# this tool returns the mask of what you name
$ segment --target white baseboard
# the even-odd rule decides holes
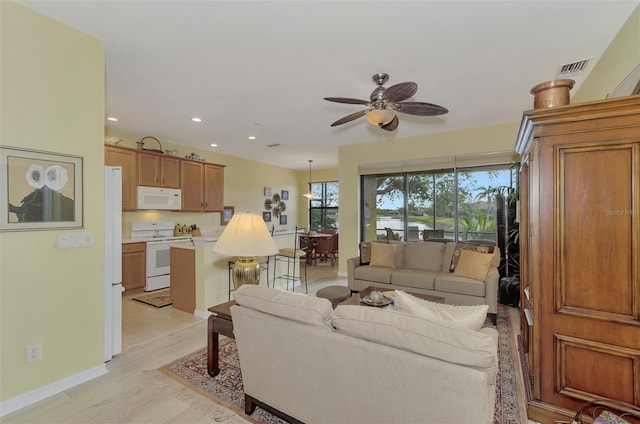
[[[105,364],[92,368],[68,377],[9,399],[0,403],[0,417],[8,414],[28,406],[49,397],[62,392],[70,388],[106,374],[109,372]]]

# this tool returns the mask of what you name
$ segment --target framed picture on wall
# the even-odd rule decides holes
[[[269,211],[263,211],[262,213],[264,221],[267,222],[271,222],[271,212]]]
[[[0,219],[0,231],[15,231],[42,230],[83,227],[83,158],[78,156],[0,146]]]
[[[272,195],[272,191],[271,187],[264,187],[263,190],[264,196],[270,196]]]
[[[227,225],[231,219],[234,213],[234,207],[232,206],[224,206],[221,215],[221,221],[220,225]]]
[[[281,190],[281,196],[282,200],[289,200],[289,191],[287,190]]]
[[[286,225],[287,223],[287,215],[280,215],[280,225]]]

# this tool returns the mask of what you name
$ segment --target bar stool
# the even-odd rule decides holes
[[[304,229],[296,227],[294,237],[293,248],[281,248],[278,253],[274,256],[274,276],[273,280],[274,287],[278,279],[283,279],[287,281],[286,289],[288,290],[290,280],[292,283],[292,291],[295,291],[295,282],[302,277],[299,274],[296,279],[296,269],[304,263],[304,274],[305,292],[308,293],[307,278],[307,266],[308,260],[307,253],[303,250],[299,248],[299,234]],[[286,264],[286,273],[278,276],[276,276],[279,261]]]
[[[236,257],[231,257],[228,262],[228,286],[229,290],[228,295],[228,300],[230,300],[231,292],[235,290],[235,288],[232,288],[232,272],[235,262],[239,259]],[[269,288],[269,257],[264,256],[260,256],[255,258],[260,266],[260,270],[266,270],[266,284]]]

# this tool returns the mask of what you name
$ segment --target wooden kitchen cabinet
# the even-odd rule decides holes
[[[196,298],[195,288],[196,284],[196,274],[195,249],[190,249],[170,247],[170,265],[171,271],[170,276],[170,280],[172,307],[185,312],[192,313],[195,311]]]
[[[136,150],[121,147],[105,146],[105,166],[122,166],[122,207],[123,211],[135,211],[137,207],[137,163]]]
[[[181,188],[180,177],[181,159],[174,157],[164,156],[160,154],[138,152],[138,185],[143,186],[147,186],[171,188]]]
[[[146,243],[142,242],[137,243],[127,243],[122,245],[122,282],[125,292],[137,289],[144,288],[146,283]]]
[[[521,345],[519,351],[524,368],[529,419],[541,422],[568,421],[586,400],[603,397],[640,405],[640,96],[625,97],[525,112],[515,149],[521,156],[520,193],[520,211]]]
[[[182,211],[197,212],[215,212],[222,211],[223,207],[223,189],[224,185],[223,176],[224,168],[222,165],[212,164],[183,160],[181,169],[182,191]]]
[[[203,187],[204,207],[204,211],[209,212],[217,211],[221,212],[223,209],[223,191],[224,183],[223,178],[224,172],[224,168],[218,165],[208,164],[204,164],[204,182]]]

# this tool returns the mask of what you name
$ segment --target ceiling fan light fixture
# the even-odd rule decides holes
[[[378,126],[385,125],[389,123],[394,119],[396,115],[394,111],[387,109],[374,109],[366,114],[366,119],[373,125]]]

